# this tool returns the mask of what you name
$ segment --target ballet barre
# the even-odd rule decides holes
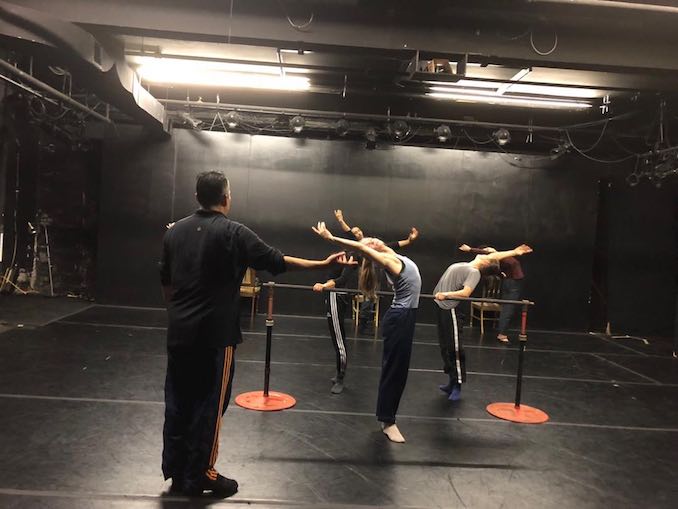
[[[548,415],[539,409],[521,404],[524,357],[527,340],[527,320],[529,307],[536,304],[530,300],[507,300],[487,298],[449,297],[444,300],[448,300],[517,305],[521,305],[521,326],[519,336],[519,347],[515,397],[513,403],[492,403],[487,406],[486,410],[492,415],[501,419],[522,423],[542,423],[548,421]],[[235,398],[236,403],[243,408],[262,411],[269,411],[282,410],[294,406],[297,402],[292,396],[282,393],[270,391],[271,356],[274,321],[274,297],[276,289],[286,290],[313,291],[313,286],[278,283],[270,281],[261,285],[268,289],[267,296],[266,330],[266,347],[263,391],[255,391],[242,394]],[[329,288],[315,293],[330,292],[345,294],[360,294],[360,290],[341,288]],[[435,294],[420,294],[420,298],[431,299],[435,300]],[[394,296],[393,292],[377,291],[377,295],[388,296]]]

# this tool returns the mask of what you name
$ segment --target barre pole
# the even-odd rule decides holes
[[[536,424],[543,423],[549,420],[549,416],[540,409],[525,405],[521,405],[522,380],[523,376],[524,354],[526,348],[527,338],[527,318],[529,301],[523,301],[521,315],[521,327],[519,337],[519,342],[518,365],[516,379],[516,386],[515,401],[512,403],[499,402],[490,404],[485,408],[490,414],[498,418],[512,422],[519,423]]]
[[[263,391],[254,391],[245,393],[238,395],[235,399],[236,404],[246,409],[261,411],[278,411],[293,407],[296,403],[296,399],[290,395],[280,392],[270,391],[271,356],[272,344],[272,336],[274,323],[273,314],[275,284],[265,284],[268,288],[266,326],[267,330],[266,337],[266,346],[264,376],[264,387]]]
[[[460,297],[450,297],[446,300],[478,302],[504,304],[508,304],[533,306],[535,303],[528,300],[507,300],[488,298]],[[281,289],[308,290],[313,291],[313,287],[306,285],[286,284],[269,281],[261,285],[267,287],[275,287]],[[340,288],[326,288],[322,292],[335,292],[351,294],[357,294],[362,292],[356,289]],[[376,291],[376,295],[393,296],[394,292]],[[435,299],[435,295],[431,294],[420,294],[420,298],[424,298]]]
[[[274,324],[273,315],[273,303],[274,287],[268,287],[267,309],[266,328],[266,350],[265,359],[264,382],[263,396],[267,398],[269,397],[270,382],[270,372],[272,341],[272,332]]]

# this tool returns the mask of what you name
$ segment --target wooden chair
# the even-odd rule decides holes
[[[356,337],[358,332],[360,309],[360,305],[365,301],[365,297],[361,293],[355,294],[352,300],[352,319],[354,320],[355,328],[354,334]],[[374,338],[376,339],[378,334],[379,321],[380,309],[380,297],[377,295],[374,308],[373,315]]]
[[[256,312],[259,295],[261,291],[261,285],[256,277],[256,273],[254,269],[248,268],[247,269],[240,287],[240,296],[242,297],[251,299],[251,312],[250,327],[252,327],[254,323],[255,312]]]
[[[481,335],[484,334],[484,321],[498,322],[501,309],[501,304],[492,303],[476,302],[471,301],[471,308],[470,327],[473,323],[474,318],[479,319],[481,330]],[[501,292],[501,278],[497,276],[490,276],[483,279],[483,282],[481,298],[489,298],[496,299],[500,298]]]

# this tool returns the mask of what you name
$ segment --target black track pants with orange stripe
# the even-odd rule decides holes
[[[215,476],[214,466],[218,454],[219,432],[222,416],[226,410],[230,399],[234,369],[235,346],[222,348],[168,347],[168,361],[165,388],[165,420],[163,433],[164,445],[162,459],[162,467],[165,478],[181,479],[186,483],[197,482],[204,476]]]

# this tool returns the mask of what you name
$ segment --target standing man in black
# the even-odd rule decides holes
[[[277,274],[293,268],[307,269],[328,267],[332,262],[347,263],[341,252],[319,261],[284,256],[279,250],[267,245],[250,228],[226,218],[232,204],[228,180],[221,172],[209,171],[197,176],[196,196],[201,208],[192,215],[178,221],[169,228],[164,236],[161,266],[161,278],[168,311],[168,361],[165,388],[165,403],[164,444],[162,466],[165,479],[172,479],[171,492],[197,496],[208,490],[215,496],[227,497],[237,492],[238,482],[220,475],[215,469],[218,450],[221,419],[228,405],[231,393],[236,345],[242,341],[239,320],[239,288],[247,266]]]

